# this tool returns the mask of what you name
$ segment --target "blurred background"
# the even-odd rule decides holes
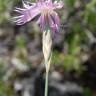
[[[57,10],[61,19],[61,28],[59,33],[54,35],[53,38],[53,53],[50,72],[49,77],[49,96],[96,96],[96,0],[63,0],[64,2],[64,8]],[[22,1],[20,0],[0,0],[0,96],[43,96],[44,94],[45,72],[45,67],[43,63],[42,44],[42,33],[39,28],[39,26],[35,23],[35,19],[30,22],[22,26],[16,26],[13,22],[11,18],[17,14],[13,11],[15,7],[22,7]],[[30,2],[34,2],[35,1],[29,0]]]

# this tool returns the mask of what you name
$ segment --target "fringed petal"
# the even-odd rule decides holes
[[[23,7],[26,8],[26,9],[36,5],[36,3],[31,3],[27,1],[22,0]]]
[[[53,5],[54,9],[61,9],[64,5],[65,4],[61,1],[54,1]]]
[[[15,8],[17,9],[13,10],[17,12],[21,15],[14,18],[17,18],[15,22],[16,22],[17,25],[25,24],[27,22],[31,20],[36,17],[36,16],[40,14],[40,11],[38,7],[34,8],[34,6],[30,6],[32,7],[24,9],[20,8]],[[19,22],[17,21],[20,20]]]
[[[52,7],[53,7],[53,5],[52,0],[46,0],[46,5]]]
[[[58,14],[56,12],[52,14],[49,16],[49,25],[53,33],[54,32],[59,32],[60,26],[60,20]]]
[[[57,13],[54,11],[52,15],[51,13],[52,18],[54,19],[54,23],[58,25],[59,27],[60,25],[60,19]]]
[[[45,29],[47,25],[47,23],[44,15],[41,15],[38,20],[37,22],[40,26],[42,30],[46,30]]]

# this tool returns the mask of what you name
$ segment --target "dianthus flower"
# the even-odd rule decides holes
[[[28,22],[37,17],[37,22],[40,26],[40,27],[43,31],[47,28],[51,28],[49,29],[53,32],[57,32],[59,30],[60,26],[60,20],[58,15],[55,10],[55,9],[59,9],[63,7],[63,2],[61,1],[57,1],[55,0],[54,2],[51,0],[40,0],[36,1],[36,3],[31,3],[22,1],[23,3],[23,8],[17,8],[14,10],[20,14],[20,15],[16,17],[14,17],[15,19],[14,23],[15,21],[16,25],[22,25],[26,23],[27,22]]]

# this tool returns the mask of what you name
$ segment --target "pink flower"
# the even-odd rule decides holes
[[[49,28],[51,29],[51,31],[55,32],[59,30],[60,24],[60,20],[58,15],[55,11],[55,9],[59,9],[63,7],[63,2],[61,1],[57,1],[55,0],[53,3],[52,0],[37,0],[37,2],[35,3],[31,3],[22,1],[23,3],[23,7],[25,8],[17,8],[14,10],[20,14],[20,15],[16,17],[14,17],[15,21],[13,22],[16,22],[16,25],[21,25],[26,23],[27,22],[28,22],[36,17],[38,17],[37,23],[39,24],[42,30],[46,30],[44,29]]]

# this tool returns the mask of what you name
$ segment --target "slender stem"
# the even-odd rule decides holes
[[[44,59],[45,63],[44,61],[46,69],[46,77],[45,80],[46,78],[45,83],[45,92],[44,96],[48,96],[48,78],[50,66],[51,56],[52,55],[51,52],[52,42],[51,31],[48,29],[46,29],[43,33],[43,37],[42,41],[43,45],[43,51]]]
[[[46,75],[45,86],[45,95],[43,96],[48,96],[48,79],[49,71],[46,70]]]

